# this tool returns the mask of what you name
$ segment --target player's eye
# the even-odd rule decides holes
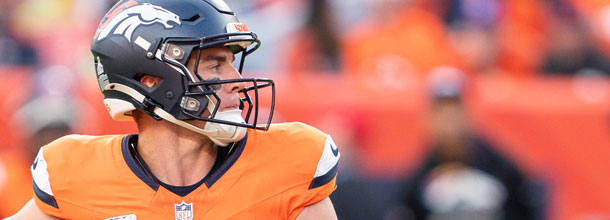
[[[217,72],[218,71],[220,70],[220,64],[217,64],[213,65],[209,68],[212,69]]]

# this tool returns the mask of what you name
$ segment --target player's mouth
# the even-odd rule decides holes
[[[224,107],[220,109],[221,112],[226,111],[239,109],[239,105],[234,105],[230,106]]]

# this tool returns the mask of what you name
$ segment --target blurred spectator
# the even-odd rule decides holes
[[[502,0],[502,14],[495,28],[496,30],[498,53],[498,67],[511,76],[521,78],[527,78],[536,74],[537,68],[542,61],[544,55],[544,51],[548,44],[547,40],[549,16],[548,8],[544,1],[518,0]]]
[[[571,0],[570,2],[583,18],[586,22],[587,26],[591,29],[590,33],[592,37],[596,44],[595,47],[607,56],[610,56],[610,1],[586,0]]]
[[[42,122],[30,121],[38,126],[29,137],[29,145],[20,149],[14,148],[10,150],[2,150],[0,153],[0,196],[0,219],[14,214],[22,208],[24,204],[32,198],[32,180],[29,168],[33,161],[40,147],[58,138],[71,133],[71,127],[66,122],[62,122],[61,119],[55,119],[54,122],[49,121],[44,124],[38,124]],[[47,109],[35,104],[25,108],[39,108],[37,109],[28,109],[25,111],[37,111],[37,114],[45,115]]]
[[[365,80],[390,78],[393,81],[409,80],[409,78],[422,78],[430,70],[437,66],[444,65],[460,66],[460,60],[448,42],[444,23],[435,10],[429,9],[431,3],[423,0],[406,1],[390,0],[377,1],[373,12],[369,19],[359,24],[346,34],[346,41],[343,47],[345,58],[344,66],[347,73],[363,76]]]
[[[610,62],[606,56],[592,43],[595,42],[591,34],[590,27],[582,19],[575,9],[569,2],[558,0],[551,0],[555,18],[550,24],[551,33],[549,41],[550,45],[548,49],[544,60],[541,67],[541,72],[555,75],[570,75],[577,74],[583,71],[595,71],[601,74],[610,75]]]
[[[33,46],[28,43],[25,39],[20,39],[15,36],[9,24],[13,14],[13,10],[20,1],[16,0],[4,0],[0,2],[0,65],[4,64],[11,65],[33,65],[37,63],[37,53]]]
[[[498,22],[503,18],[505,6],[504,0],[449,0],[449,2],[444,4],[443,10],[438,10],[446,24],[451,26],[459,23],[463,23],[479,27],[485,29],[491,29],[498,25]]]
[[[242,15],[240,21],[248,25],[249,29],[258,34],[263,45],[257,50],[256,56],[249,57],[245,68],[246,72],[255,71],[266,74],[284,73],[282,71],[291,70],[292,66],[296,64],[301,65],[299,60],[291,61],[292,57],[307,56],[309,55],[291,51],[307,52],[302,50],[311,48],[315,52],[328,48],[319,48],[318,40],[314,39],[319,33],[307,33],[312,24],[323,29],[332,29],[334,33],[329,34],[321,33],[329,37],[335,34],[340,48],[342,33],[352,30],[353,24],[363,19],[370,10],[370,5],[378,4],[376,1],[364,0],[326,0],[322,1],[304,0],[252,0],[248,1],[234,0],[225,0],[237,13]],[[321,15],[329,17],[312,17],[312,15]],[[336,44],[331,42],[322,42],[326,45]],[[328,24],[319,23],[328,20]],[[285,62],[297,62],[294,64],[290,64]],[[327,72],[328,68],[321,70]],[[302,46],[298,44],[309,44]]]
[[[234,0],[225,0],[229,4],[236,13],[241,15],[240,22],[247,24],[249,29],[257,34],[262,43],[261,47],[256,52],[256,56],[249,56],[244,69],[245,72],[256,71],[265,74],[275,74],[281,65],[280,62],[269,62],[272,60],[283,60],[278,58],[277,51],[282,50],[284,44],[280,43],[287,39],[295,36],[289,34],[297,31],[305,17],[306,1],[300,0],[252,0],[248,1]]]
[[[0,218],[7,217],[19,211],[28,200],[32,199],[32,180],[29,169],[40,147],[58,138],[71,133],[79,117],[77,110],[84,106],[73,95],[75,84],[74,74],[70,72],[68,68],[60,66],[50,66],[42,69],[34,73],[31,89],[32,97],[22,106],[16,112],[13,116],[13,122],[23,129],[22,133],[26,136],[26,145],[8,148],[0,152],[0,196]],[[60,81],[54,80],[59,78],[64,79]],[[24,86],[29,86],[26,81]]]
[[[543,1],[515,0],[437,0],[435,1],[425,1],[428,9],[444,21],[448,29],[448,37],[452,47],[458,55],[463,66],[457,66],[473,75],[484,74],[506,74],[519,77],[534,75],[544,55],[542,51],[547,47],[546,41],[548,14]]]
[[[378,192],[386,190],[372,181],[365,178],[359,166],[362,154],[360,145],[363,135],[363,129],[362,114],[355,111],[331,111],[320,114],[316,120],[311,123],[323,131],[333,134],[333,141],[339,146],[341,153],[341,159],[339,163],[339,171],[341,175],[337,177],[337,187],[336,191],[332,193],[330,197],[333,202],[335,210],[339,219],[362,220],[370,220],[382,218],[384,197]]]
[[[34,159],[40,147],[58,138],[71,133],[72,129],[75,125],[77,116],[76,105],[70,96],[63,97],[41,96],[33,99],[20,109],[16,116],[22,125],[25,125],[25,132],[28,137],[29,146],[23,150],[25,150],[29,159]]]
[[[341,69],[341,58],[340,37],[337,29],[335,25],[336,14],[333,13],[327,0],[307,0],[308,8],[307,17],[304,25],[301,29],[290,35],[285,46],[279,48],[286,55],[280,56],[284,59],[282,63],[286,67],[280,68],[289,73],[306,71],[313,72],[325,72],[338,74]]]
[[[449,28],[448,35],[452,47],[461,58],[464,65],[463,70],[475,74],[495,74],[503,72],[498,66],[498,48],[495,29],[486,28],[468,23],[455,23]]]
[[[404,186],[406,190],[404,201],[407,210],[405,214],[407,219],[475,219],[479,220],[496,219],[517,219],[524,220],[533,219],[539,214],[536,207],[532,202],[532,195],[527,180],[512,162],[494,150],[495,148],[491,146],[473,132],[462,102],[462,94],[465,86],[464,78],[457,69],[446,68],[436,70],[430,75],[433,100],[429,117],[429,126],[431,138],[431,145],[430,152],[421,165],[413,174]]]
[[[40,147],[58,138],[71,133],[71,127],[68,122],[64,122],[59,118],[48,118],[43,122],[33,119],[29,120],[33,125],[29,138],[29,145],[22,148],[14,148],[10,150],[3,150],[0,154],[0,196],[0,219],[14,214],[22,208],[24,204],[32,198],[32,180],[29,168],[33,161]],[[44,116],[47,113],[55,111],[34,103],[23,108],[22,111],[32,111]],[[33,102],[46,102],[48,101],[36,100]],[[70,112],[62,112],[66,115]]]
[[[453,0],[448,3],[447,9],[439,10],[440,15],[448,26],[448,38],[451,45],[463,62],[463,71],[475,74],[473,75],[501,73],[501,71],[498,67],[499,50],[497,30],[499,22],[503,17],[505,5],[502,0]]]
[[[0,99],[0,148],[10,148],[16,146],[23,146],[23,136],[21,133],[21,129],[16,129],[14,123],[9,123],[18,108],[24,104],[30,95],[29,87],[31,86],[30,81],[32,71],[30,67],[12,65],[8,66],[0,65],[0,93],[2,96]]]
[[[91,68],[93,60],[90,57],[90,43],[102,12],[108,9],[108,0],[97,1],[77,0],[19,0],[11,12],[10,28],[18,39],[29,42],[36,49],[37,57],[37,63],[42,66],[63,65],[73,70],[74,72],[88,76],[93,76]]]

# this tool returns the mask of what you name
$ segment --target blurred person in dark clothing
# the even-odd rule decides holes
[[[555,75],[574,75],[586,70],[595,70],[601,74],[610,75],[610,61],[598,50],[591,44],[592,40],[588,35],[585,27],[575,21],[558,21],[553,27],[554,30],[550,41],[551,45],[543,63],[541,70],[544,73]]]
[[[384,205],[388,202],[385,195],[393,192],[388,192],[389,187],[385,187],[384,182],[367,177],[362,171],[361,166],[363,153],[361,144],[365,125],[363,119],[363,114],[357,110],[343,111],[345,110],[329,110],[324,113],[319,114],[316,120],[312,124],[324,131],[333,134],[333,139],[337,145],[341,146],[341,160],[338,166],[338,171],[342,175],[337,177],[337,185],[342,186],[337,188],[330,197],[333,202],[338,219],[361,220],[368,220],[383,219]]]
[[[32,197],[32,179],[30,167],[41,147],[60,137],[70,134],[77,128],[80,117],[80,113],[89,107],[73,94],[76,85],[74,75],[67,67],[56,66],[43,67],[32,73],[33,77],[24,89],[29,89],[31,95],[24,104],[17,108],[8,121],[12,121],[12,128],[19,131],[26,140],[24,145],[14,146],[0,146],[5,148],[0,149],[0,196],[0,218],[5,218],[19,211]],[[49,79],[63,79],[58,81]],[[6,144],[0,141],[0,145]]]
[[[570,2],[561,0],[549,0],[553,14],[550,24],[549,46],[540,69],[541,72],[552,75],[573,75],[592,71],[598,74],[610,75],[610,60],[603,53],[594,42],[589,25],[581,16]]]
[[[37,62],[37,54],[35,48],[27,44],[28,43],[21,42],[10,35],[10,33],[5,31],[5,29],[0,28],[0,54],[4,54],[0,58],[0,65],[15,65],[24,66],[35,65]]]
[[[340,38],[335,22],[336,18],[327,0],[309,0],[307,3],[306,19],[302,27],[288,39],[288,46],[280,48],[282,53],[284,69],[289,72],[312,72],[316,71],[330,73],[338,73],[341,69],[341,53]]]
[[[27,145],[23,146],[6,149],[0,151],[0,196],[0,218],[5,218],[19,211],[32,197],[31,189],[32,179],[29,168],[29,164],[31,164],[40,148],[53,140],[71,133],[74,126],[74,121],[70,118],[61,116],[75,114],[76,107],[71,99],[64,97],[39,96],[33,98],[20,109],[18,110],[14,120],[15,120],[24,127],[27,137]]]
[[[0,218],[4,218],[14,214],[18,211],[32,198],[31,189],[32,178],[30,173],[29,166],[34,160],[36,153],[40,148],[53,140],[71,133],[71,127],[66,123],[58,121],[43,125],[30,135],[28,146],[18,149],[0,150],[0,196]]]
[[[431,146],[430,151],[421,164],[410,177],[405,186],[406,193],[403,202],[407,209],[405,213],[407,219],[447,219],[458,220],[517,219],[522,220],[535,219],[536,209],[529,194],[530,188],[526,179],[513,162],[501,155],[491,146],[472,131],[462,99],[464,81],[459,75],[453,74],[459,72],[454,69],[445,68],[436,70],[439,74],[431,73],[433,98],[429,119],[429,124],[431,139]]]
[[[0,65],[35,65],[38,61],[36,49],[27,42],[14,36],[9,26],[13,9],[22,1],[14,0],[5,0],[0,2]]]

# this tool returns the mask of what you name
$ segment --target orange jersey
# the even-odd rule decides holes
[[[66,219],[273,219],[295,219],[304,207],[315,203],[329,196],[336,188],[337,163],[340,155],[330,136],[312,127],[299,123],[273,124],[268,131],[250,130],[244,139],[235,143],[233,151],[222,164],[205,178],[203,184],[184,196],[180,196],[168,190],[157,181],[147,175],[130,150],[130,140],[138,135],[90,136],[72,135],[61,138],[43,147],[32,167],[34,192],[37,205],[44,212],[50,215]]]

